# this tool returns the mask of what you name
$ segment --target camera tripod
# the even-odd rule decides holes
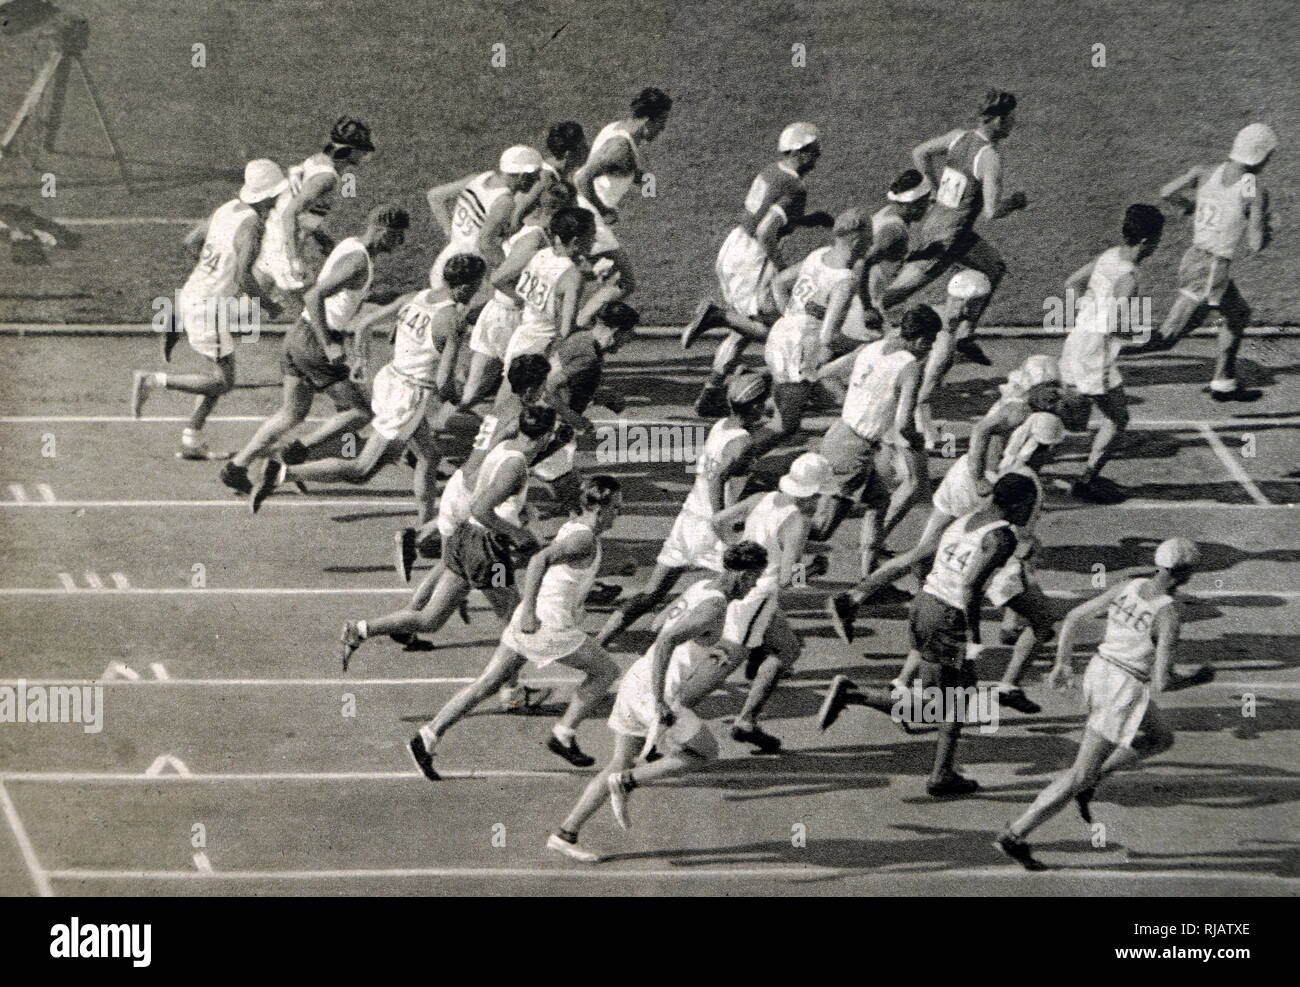
[[[51,93],[49,109],[44,122],[42,146],[45,151],[53,152],[62,123],[71,71],[76,67],[125,186],[131,191],[131,182],[127,164],[106,117],[97,89],[82,57],[89,42],[89,23],[82,17],[59,11],[49,32],[55,45],[28,90],[16,114],[0,139],[0,159],[4,158],[25,124],[34,116],[47,90]]]

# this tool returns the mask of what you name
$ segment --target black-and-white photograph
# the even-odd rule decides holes
[[[0,895],[57,897],[1278,897],[1300,893],[1300,318],[1300,94],[1295,81],[1300,9],[1286,0],[705,0],[0,0]],[[53,957],[121,957],[148,966],[148,938],[113,936],[73,909],[38,947]],[[1180,944],[1151,911],[1128,935],[1157,952]],[[1224,927],[1205,959],[1249,958],[1249,934]]]

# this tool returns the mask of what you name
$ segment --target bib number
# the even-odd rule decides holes
[[[766,198],[768,187],[766,180],[761,176],[757,176],[752,183],[744,202],[745,210],[752,215],[757,215]]]
[[[966,175],[949,167],[945,167],[942,173],[938,190],[936,196],[936,201],[943,206],[954,209],[958,207],[966,189],[968,180]]]
[[[516,287],[516,292],[531,307],[539,311],[546,311],[551,297],[552,285],[545,283],[532,271],[525,270],[521,275]]]
[[[476,236],[480,228],[479,222],[469,207],[463,199],[458,198],[452,224],[454,229],[461,237],[470,238]]]

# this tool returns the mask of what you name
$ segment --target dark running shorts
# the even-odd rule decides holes
[[[909,630],[912,647],[919,652],[925,662],[943,666],[952,671],[969,664],[964,661],[966,642],[966,620],[964,612],[923,591],[918,593],[911,604],[909,616]],[[932,684],[959,685],[954,681]]]
[[[443,562],[447,568],[474,588],[480,589],[513,587],[514,583],[514,566],[510,552],[510,543],[506,538],[468,520],[459,525],[448,540],[444,553]]]
[[[331,364],[320,349],[311,330],[306,327],[301,317],[287,333],[283,345],[281,360],[282,375],[294,377],[308,381],[315,390],[323,391],[349,378],[350,371],[345,362]]]

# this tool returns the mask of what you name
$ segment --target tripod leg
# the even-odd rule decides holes
[[[39,104],[45,89],[51,80],[63,59],[62,52],[51,52],[29,89],[14,118],[0,140],[0,159],[5,155],[25,122],[34,112]]]
[[[92,79],[81,57],[74,56],[78,68],[90,98],[99,123],[119,169],[124,184],[128,191],[132,191],[132,187],[127,163],[112,133],[97,91]]]
[[[60,63],[53,78],[53,82],[50,92],[50,101],[45,123],[43,147],[45,151],[55,152],[58,133],[61,128],[70,74],[70,66],[65,58]]]

